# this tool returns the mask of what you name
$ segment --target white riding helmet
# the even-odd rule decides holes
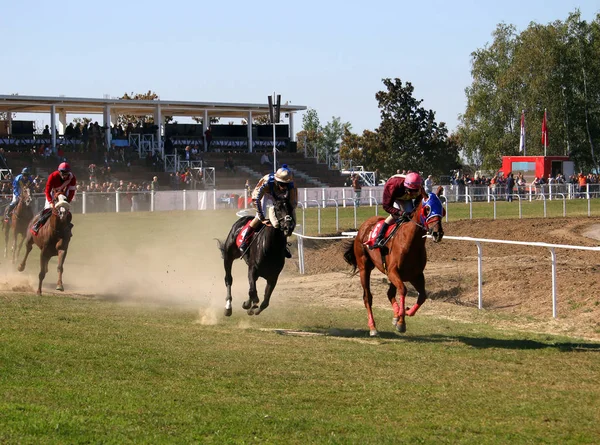
[[[292,175],[288,168],[287,169],[287,165],[283,165],[282,168],[278,169],[274,176],[275,176],[275,180],[278,182],[285,183],[290,183],[292,180]]]

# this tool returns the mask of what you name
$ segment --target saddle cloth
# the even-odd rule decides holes
[[[369,234],[368,240],[363,244],[368,247],[372,247],[376,240],[380,229],[385,220],[383,219],[375,224]],[[391,224],[386,231],[385,238],[389,237],[392,232],[395,228],[397,224]]]
[[[239,232],[236,238],[236,246],[239,248],[242,242],[242,240],[249,228],[250,223],[252,220],[251,218],[243,227]]]

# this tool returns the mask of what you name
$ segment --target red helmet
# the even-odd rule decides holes
[[[404,181],[404,185],[407,189],[414,190],[419,190],[421,187],[423,182],[421,177],[418,173],[412,172],[407,174],[405,179]]]
[[[58,171],[63,172],[70,172],[71,170],[71,168],[69,164],[65,162],[62,162],[58,167]]]

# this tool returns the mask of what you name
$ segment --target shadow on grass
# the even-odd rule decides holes
[[[564,352],[583,351],[587,352],[591,351],[600,352],[600,343],[574,341],[570,342],[560,341],[542,341],[526,339],[507,339],[484,337],[473,337],[457,335],[440,335],[418,336],[406,335],[388,331],[379,332],[378,337],[370,337],[368,329],[329,329],[327,330],[315,330],[278,332],[283,335],[319,335],[331,337],[366,340],[371,338],[375,344],[390,341],[417,343],[454,343],[458,342],[477,349],[488,349],[493,348],[519,350],[555,349]]]

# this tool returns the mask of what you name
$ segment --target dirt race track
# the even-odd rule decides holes
[[[540,332],[581,336],[590,339],[600,339],[600,252],[565,249],[556,249],[557,269],[558,319],[552,319],[551,254],[548,248],[486,243],[483,247],[483,303],[486,314],[485,322]],[[465,320],[475,320],[482,315],[477,309],[477,248],[474,242],[445,240],[438,245],[428,240],[428,264],[425,271],[427,289],[430,299],[419,312]],[[483,220],[449,222],[444,225],[445,235],[583,246],[600,246],[600,218],[561,219]],[[283,282],[282,287],[299,288],[304,296],[311,295],[325,297],[333,303],[350,298],[362,306],[362,290],[358,276],[348,278],[349,269],[342,257],[342,241],[309,242],[306,251],[306,274]],[[376,307],[390,307],[386,296],[387,285],[382,274],[374,271],[372,285]],[[417,296],[409,284],[409,297]],[[412,305],[415,299],[409,298],[407,302]]]
[[[73,239],[65,265],[65,292],[64,296],[133,301],[137,303],[163,303],[199,308],[201,322],[222,323],[225,298],[223,264],[214,238],[224,239],[233,216],[218,222],[206,217],[199,223],[197,214],[170,214],[160,214],[111,216],[93,215],[77,218]],[[445,239],[439,244],[427,241],[428,263],[425,273],[429,298],[416,317],[428,314],[470,322],[492,323],[502,327],[600,340],[600,252],[556,249],[557,263],[558,318],[552,319],[551,256],[548,248],[498,244],[483,244],[483,300],[485,311],[477,311],[477,249],[475,243]],[[346,240],[318,241],[305,240],[305,275],[299,275],[297,252],[293,245],[293,259],[287,262],[267,311],[262,317],[274,317],[278,310],[291,306],[295,310],[303,305],[325,305],[331,309],[355,307],[363,312],[362,291],[358,276],[350,276],[351,267],[344,262],[342,254]],[[446,235],[585,246],[600,246],[600,218],[545,219],[457,221],[443,224]],[[0,272],[0,292],[35,292],[39,268],[39,249],[32,253],[26,272],[20,274],[5,260]],[[241,302],[247,298],[247,269],[240,260],[234,263],[233,307],[236,314],[241,311]],[[387,284],[383,274],[374,271],[372,281],[375,307],[391,310],[386,296]],[[44,295],[55,293],[56,269],[54,258],[43,286]],[[410,284],[407,304],[413,305],[416,295]],[[392,330],[385,320],[377,318],[380,329]],[[189,229],[173,230],[173,218]],[[265,282],[261,278],[258,283],[261,300]],[[356,325],[357,329],[367,329],[365,311],[363,325]]]

